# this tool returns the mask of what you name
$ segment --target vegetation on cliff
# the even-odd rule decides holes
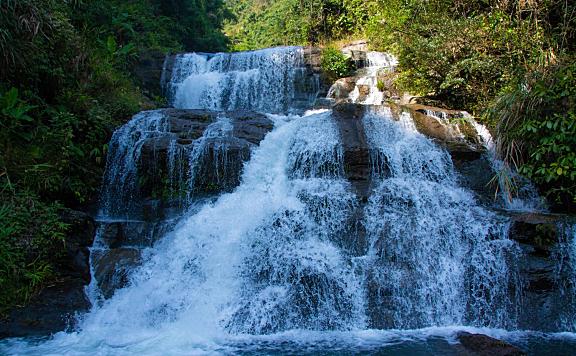
[[[400,74],[397,85],[431,103],[455,109],[463,109],[481,117],[497,131],[500,153],[505,162],[536,182],[552,204],[560,210],[572,210],[576,204],[576,147],[574,139],[576,127],[574,114],[576,78],[574,63],[576,56],[576,3],[563,0],[544,1],[540,0],[432,0],[428,1],[408,0],[323,0],[319,1],[291,0],[268,1],[262,0],[237,1],[232,9],[238,17],[224,27],[235,49],[247,49],[284,44],[330,43],[349,38],[368,38],[373,50],[393,52],[398,58]],[[324,67],[337,66],[335,62]]]
[[[67,227],[59,217],[62,207],[74,207],[94,200],[100,184],[106,156],[106,145],[113,130],[137,111],[154,106],[157,99],[144,97],[132,74],[139,57],[151,51],[201,50],[205,51],[226,50],[227,41],[221,30],[221,23],[227,15],[221,0],[66,0],[1,0],[0,8],[0,157],[0,313],[13,305],[21,303],[48,281],[56,277],[52,262],[63,249]]]

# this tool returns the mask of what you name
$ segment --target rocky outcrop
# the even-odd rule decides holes
[[[137,212],[128,220],[100,222],[99,241],[103,248],[94,256],[93,261],[96,282],[104,298],[110,298],[116,290],[125,286],[129,280],[129,272],[141,262],[141,250],[153,245],[173,228],[184,209],[191,208],[187,205],[188,199],[198,202],[212,199],[222,193],[233,190],[240,182],[244,163],[249,160],[253,150],[273,128],[273,122],[265,115],[250,111],[221,112],[204,110],[163,109],[159,112],[162,118],[161,129],[148,136],[137,153],[137,196],[130,196],[131,202],[141,197]],[[187,190],[182,194],[179,189]]]
[[[481,334],[474,334],[466,332],[461,332],[456,336],[466,354],[482,356],[518,356],[525,355],[527,354],[520,349],[503,341]]]
[[[138,170],[141,196],[148,202],[155,200],[155,204],[146,204],[149,208],[144,215],[155,220],[163,219],[170,215],[165,211],[183,206],[180,200],[182,191],[190,189],[188,179],[192,174],[189,159],[195,157],[194,179],[191,194],[197,197],[209,196],[230,191],[239,184],[244,162],[250,159],[252,148],[256,146],[273,127],[273,122],[263,114],[247,111],[222,112],[199,110],[166,109],[161,112],[167,119],[168,130],[148,139],[144,142],[138,164]],[[231,126],[230,132],[215,134],[204,136],[207,128],[216,121],[220,117],[227,117]],[[169,174],[182,177],[182,181],[174,182],[169,180]]]
[[[75,320],[74,316],[78,313],[86,311],[90,308],[90,304],[84,293],[85,282],[80,279],[71,278],[58,281],[45,288],[24,307],[13,310],[6,319],[0,321],[0,338],[9,337],[18,337],[45,336],[74,327]]]
[[[56,260],[56,273],[58,278],[42,290],[38,295],[34,296],[26,306],[12,310],[6,319],[0,321],[0,337],[41,336],[49,335],[73,327],[76,313],[87,311],[91,306],[84,293],[84,288],[90,281],[89,250],[94,238],[95,224],[91,217],[82,212],[69,210],[62,213],[62,220],[70,226],[65,242],[65,253]]]
[[[463,111],[449,110],[416,104],[410,104],[401,106],[405,109],[409,110],[419,132],[437,141],[447,148],[454,160],[473,160],[478,158],[486,151],[475,129],[467,119],[469,115]]]
[[[364,208],[367,202],[372,188],[370,152],[362,120],[366,107],[361,105],[345,103],[341,103],[334,107],[333,116],[339,130],[340,138],[343,148],[343,158],[344,172],[346,179],[350,182],[358,197],[359,201],[345,225],[348,233],[355,237],[352,239],[342,239],[349,244],[344,247],[359,256],[364,254],[367,244],[365,227],[362,222],[364,212]]]
[[[518,242],[522,252],[522,257],[519,263],[520,274],[523,279],[523,292],[522,309],[529,312],[522,313],[518,321],[521,328],[546,331],[555,331],[565,329],[565,326],[558,324],[559,316],[570,315],[575,311],[569,310],[576,300],[572,292],[575,288],[572,272],[566,264],[570,248],[569,242],[571,238],[565,235],[570,233],[568,227],[574,225],[576,221],[573,217],[556,214],[502,212],[511,217],[511,223],[509,231],[509,238]]]
[[[141,263],[141,250],[137,248],[115,248],[103,252],[102,255],[96,257],[94,262],[97,267],[94,276],[97,282],[99,288],[102,294],[106,298],[110,298],[116,290],[124,287],[128,284],[129,273],[137,266]]]
[[[363,116],[365,112],[365,107],[361,105],[344,103],[334,106],[333,117],[339,129],[340,137],[344,152],[344,171],[347,179],[349,180],[359,196],[367,199],[370,193],[371,171],[370,153],[362,121]]]

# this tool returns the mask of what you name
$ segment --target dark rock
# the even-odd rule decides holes
[[[227,116],[232,119],[233,128],[233,136],[251,143],[257,145],[262,141],[268,132],[272,131],[273,127],[273,122],[263,114],[246,111],[236,111],[227,113]]]
[[[141,263],[141,254],[140,250],[131,248],[118,248],[105,251],[103,255],[95,256],[95,278],[99,288],[105,298],[110,298],[116,290],[126,286],[128,282],[128,278],[130,271]]]
[[[89,249],[92,245],[95,233],[95,222],[90,216],[83,212],[67,210],[61,214],[62,221],[70,225],[65,241],[66,253],[58,263],[58,267],[60,274],[69,277],[77,278],[78,277],[85,281],[87,285],[90,281],[90,271],[89,258],[90,254]]]
[[[475,159],[472,159],[476,156],[468,157],[465,159],[459,159],[452,155],[454,167],[459,174],[459,182],[461,186],[470,190],[475,193],[476,198],[483,204],[487,206],[493,205],[495,201],[497,184],[493,184],[492,180],[493,176],[493,173],[490,161],[485,155],[481,155]]]
[[[485,335],[479,334],[473,334],[465,332],[461,332],[456,336],[465,350],[479,356],[516,356],[525,355],[526,353],[514,346],[500,340],[495,339]]]
[[[563,226],[573,224],[573,218],[564,215],[539,213],[522,213],[503,211],[503,215],[509,215],[511,219],[509,238],[518,242],[522,250],[522,257],[519,261],[519,272],[523,280],[523,290],[522,305],[520,309],[525,311],[519,314],[518,326],[523,329],[557,332],[565,329],[558,320],[574,312],[569,310],[574,303],[569,299],[574,297],[566,291],[572,290],[569,284],[572,279],[569,269],[559,267],[564,263],[561,250],[565,240]]]
[[[142,202],[138,204],[142,211],[139,218],[149,221],[158,221],[172,216],[186,206],[186,200],[191,194],[195,198],[209,197],[219,193],[231,191],[239,184],[244,164],[250,157],[253,147],[259,144],[273,128],[273,122],[264,114],[243,110],[224,112],[201,110],[166,109],[162,111],[169,123],[169,130],[145,141],[138,162],[138,197]],[[202,138],[207,128],[221,116],[228,117],[233,130],[220,136]],[[191,150],[201,149],[198,163],[192,174],[189,162]],[[188,179],[193,174],[195,178],[193,186],[189,186]],[[201,146],[193,145],[200,137],[204,140]],[[169,152],[177,152],[174,156],[169,161]]]
[[[352,186],[359,198],[359,202],[345,224],[349,232],[344,234],[350,238],[341,240],[341,245],[352,253],[359,256],[364,254],[367,245],[365,228],[362,222],[364,208],[368,200],[370,193],[372,180],[370,156],[370,149],[368,145],[363,123],[361,122],[367,107],[357,104],[342,103],[336,105],[333,110],[333,117],[338,127],[341,141],[343,148],[344,172],[345,176]]]
[[[176,220],[164,220],[160,221],[134,221],[104,222],[101,223],[101,241],[111,248],[130,247],[150,247],[162,236],[163,236],[173,228]]]
[[[546,255],[559,239],[558,233],[558,223],[563,221],[566,216],[552,214],[538,213],[533,212],[529,213],[512,214],[512,224],[509,233],[509,237],[521,243],[530,245],[539,253],[543,253]]]
[[[7,318],[0,321],[0,338],[11,337],[22,337],[45,336],[71,328],[75,327],[75,314],[88,311],[90,307],[90,303],[87,299],[84,293],[85,282],[80,278],[61,280],[43,289],[38,296],[34,297],[28,305],[24,307],[12,310]]]
[[[371,177],[371,172],[370,153],[362,121],[363,116],[365,112],[365,106],[354,104],[342,103],[336,105],[333,111],[333,115],[339,129],[341,141],[344,151],[344,170],[347,178],[352,184],[360,196],[368,196]]]
[[[158,97],[163,95],[162,81],[163,77],[163,70],[166,58],[165,54],[159,51],[148,51],[140,54],[139,53],[138,60],[135,64],[133,72],[134,76],[147,96],[151,98]]]

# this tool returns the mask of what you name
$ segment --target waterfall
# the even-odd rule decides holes
[[[506,212],[481,204],[472,192],[462,187],[449,151],[419,132],[412,116],[407,111],[394,116],[388,107],[346,111],[326,110],[292,112],[303,70],[302,49],[290,47],[235,54],[185,54],[177,57],[169,87],[174,105],[194,111],[155,110],[141,113],[115,132],[111,141],[100,214],[103,224],[112,221],[155,223],[158,219],[146,217],[145,207],[159,183],[176,209],[171,224],[138,248],[139,263],[124,274],[125,283],[104,299],[95,280],[88,289],[94,308],[80,317],[77,329],[43,341],[9,340],[0,349],[15,354],[148,354],[316,352],[385,351],[391,345],[409,353],[450,353],[455,333],[460,330],[479,331],[509,339],[534,336],[521,328],[530,328],[533,309],[525,308],[526,282],[521,272],[535,267],[522,265],[530,252],[509,236],[514,221]],[[550,252],[554,259],[552,284],[559,286],[557,305],[567,304],[560,315],[547,315],[552,320],[546,331],[576,332],[576,228],[565,223],[560,240]],[[232,109],[251,109],[271,112],[263,118],[274,126],[259,143],[233,148],[243,156],[246,146],[250,159],[236,161],[241,175],[235,185],[224,185],[220,195],[207,197],[197,192],[207,175],[216,180],[230,175],[232,144],[240,142],[239,117]],[[95,260],[109,249],[102,224],[92,253]],[[143,170],[164,172],[152,186],[141,178]],[[349,173],[358,167],[366,153],[367,175]],[[173,115],[193,115],[198,128]],[[406,341],[413,348],[401,349]]]
[[[354,103],[359,103],[369,105],[381,105],[384,99],[384,95],[378,84],[378,76],[383,73],[393,71],[397,64],[396,58],[386,53],[370,51],[366,53],[366,67],[364,68],[356,81],[354,89],[349,95],[349,99]]]
[[[306,107],[313,103],[319,89],[318,78],[309,74],[305,66],[303,49],[296,47],[284,47],[247,52],[208,54],[197,53],[183,54],[176,57],[171,79],[168,85],[168,95],[173,106],[179,108],[194,109],[201,108],[215,110],[227,110],[248,109],[271,113],[293,111],[301,107]]]

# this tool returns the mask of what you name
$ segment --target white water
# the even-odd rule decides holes
[[[396,58],[389,54],[385,53],[371,51],[366,53],[366,68],[362,69],[366,72],[362,76],[357,79],[354,90],[349,95],[350,102],[371,105],[381,105],[384,99],[384,95],[378,87],[378,75],[383,72],[388,71],[393,71],[397,64]],[[368,91],[367,95],[362,96],[361,91]]]
[[[518,309],[522,304],[516,262],[523,257],[517,243],[507,239],[508,220],[479,205],[471,193],[459,187],[449,154],[417,131],[411,117],[405,113],[396,122],[389,111],[369,112],[363,119],[372,165],[372,195],[363,206],[344,176],[344,152],[337,127],[329,111],[311,112],[303,116],[268,115],[276,124],[247,162],[239,188],[184,215],[174,230],[144,252],[144,264],[132,272],[129,285],[82,316],[77,332],[57,334],[49,341],[11,340],[0,344],[0,351],[11,354],[173,354],[307,352],[376,351],[408,344],[406,354],[430,352],[435,338],[442,338],[445,344],[454,343],[457,330],[480,332],[522,344],[526,339],[555,340],[575,344],[574,309],[576,230],[568,230],[557,252],[561,262],[556,267],[559,281],[567,281],[562,291],[571,305],[559,319],[561,335],[502,330],[517,330]],[[161,117],[151,112],[119,129],[117,146],[112,145],[110,174],[106,184],[118,185],[103,196],[121,206],[127,203],[137,171],[136,159],[145,138],[170,131]],[[345,226],[359,210],[368,243],[364,249],[351,247],[361,235]],[[221,118],[203,137],[230,132],[226,118]],[[443,354],[442,344],[432,353]]]
[[[171,80],[168,86],[169,96],[174,107],[189,109],[233,110],[246,109],[272,113],[295,111],[299,105],[310,105],[315,98],[318,90],[318,78],[308,73],[305,67],[303,50],[298,47],[281,47],[269,49],[231,54],[227,53],[210,54],[194,53],[178,55],[175,62]]]
[[[413,125],[401,124],[411,119],[405,112],[399,124],[393,121],[390,111],[382,113],[369,113],[364,119],[365,128],[372,151],[373,168],[377,176],[376,187],[366,208],[366,223],[371,245],[368,255],[373,262],[370,280],[377,296],[373,302],[378,305],[377,326],[389,328],[413,328],[436,325],[467,325],[515,328],[515,308],[521,301],[507,290],[509,284],[518,285],[514,266],[505,261],[518,259],[521,253],[515,243],[507,239],[507,222],[477,205],[472,194],[458,187],[450,156],[446,152],[418,133]]]

